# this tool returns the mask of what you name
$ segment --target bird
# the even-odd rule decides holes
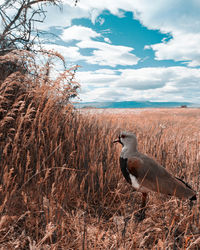
[[[138,146],[137,139],[135,134],[131,132],[122,131],[119,135],[117,139],[112,142],[115,143],[120,143],[122,146],[122,150],[120,156],[120,165],[121,171],[124,177],[129,184],[131,184],[134,189],[142,193],[142,202],[141,206],[140,213],[136,215],[141,222],[145,217],[147,194],[151,191],[161,193],[167,195],[178,197],[180,199],[189,199],[191,202],[197,199],[195,191],[185,182],[181,179],[173,175],[169,172],[162,166],[156,161],[152,158],[138,151]]]

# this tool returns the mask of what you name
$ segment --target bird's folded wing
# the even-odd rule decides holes
[[[169,195],[174,195],[180,198],[189,198],[193,196],[194,195],[194,191],[182,182],[170,174],[165,168],[160,165],[155,161],[153,159],[143,155],[140,156],[142,157],[133,157],[129,159],[128,158],[127,167],[129,173],[135,176],[140,185],[150,190],[161,193]]]

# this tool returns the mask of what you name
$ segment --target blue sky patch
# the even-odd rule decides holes
[[[64,56],[68,64],[73,65],[79,64],[82,67],[78,70],[77,79],[81,83],[80,99],[86,102],[93,101],[134,101],[138,100],[143,101],[181,101],[200,103],[200,89],[196,82],[200,81],[200,74],[199,70],[200,64],[200,22],[199,18],[200,4],[195,0],[175,2],[171,0],[155,1],[153,7],[151,1],[143,0],[137,0],[130,2],[129,0],[91,1],[87,0],[78,2],[77,7],[74,7],[70,0],[65,0],[62,12],[55,11],[55,16],[52,15],[55,7],[51,7],[47,15],[47,20],[42,29],[54,33],[56,37],[49,36],[44,42],[44,46],[51,49],[55,49]]]

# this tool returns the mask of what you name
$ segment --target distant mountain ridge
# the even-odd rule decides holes
[[[81,102],[74,105],[78,108],[155,108],[180,107],[193,107],[194,105],[193,103],[185,102],[160,102],[142,101],[124,101],[120,102]]]

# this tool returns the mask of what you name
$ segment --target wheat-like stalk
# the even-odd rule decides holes
[[[170,171],[175,175],[182,177],[191,184],[193,188],[199,192],[200,184],[200,156],[199,109],[178,109],[134,110],[119,111],[109,110],[102,113],[98,110],[77,112],[68,101],[68,95],[65,99],[64,93],[73,94],[74,88],[73,70],[64,73],[54,80],[44,76],[38,69],[38,77],[32,78],[19,70],[5,77],[0,74],[0,196],[0,210],[1,214],[0,227],[0,244],[2,249],[82,249],[182,249],[198,249],[200,232],[199,201],[191,208],[186,202],[156,194],[150,194],[148,202],[147,218],[139,224],[134,220],[134,215],[138,210],[141,197],[139,193],[134,192],[125,182],[120,171],[118,159],[121,148],[111,143],[121,130],[130,130],[137,134],[139,145],[139,150],[155,158]],[[58,88],[64,81],[66,84],[65,88]],[[68,85],[65,79],[73,82]]]

